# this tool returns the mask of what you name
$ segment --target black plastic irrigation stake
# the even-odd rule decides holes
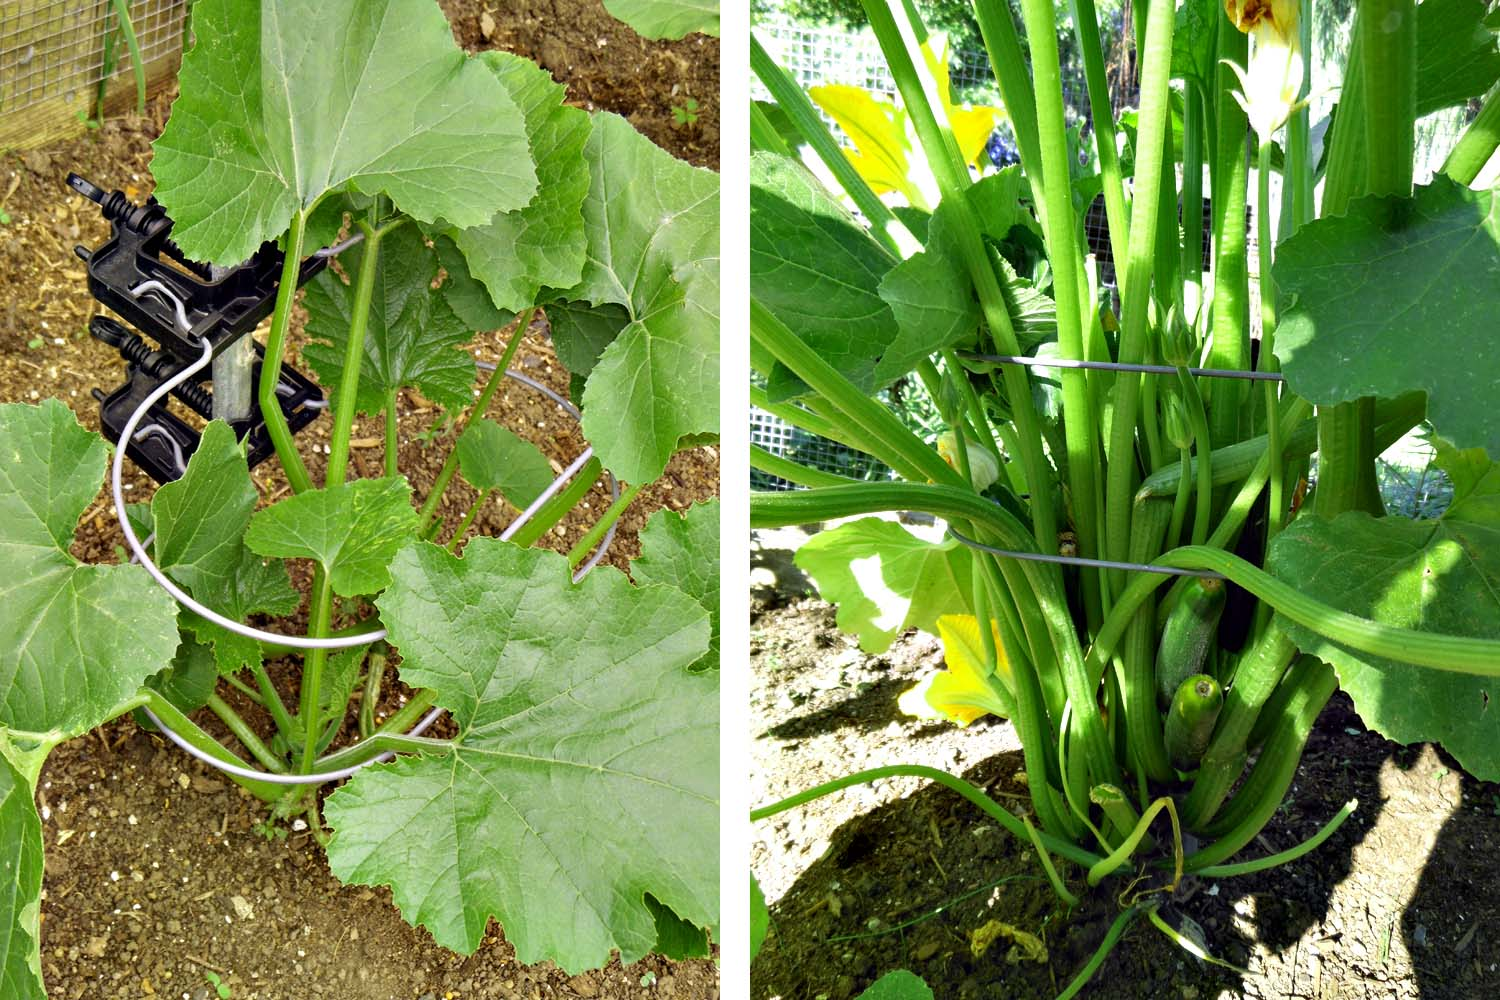
[[[128,365],[126,383],[108,394],[96,388],[104,436],[113,442],[120,437],[131,413],[155,390],[200,357],[206,340],[216,357],[252,331],[273,310],[284,253],[267,241],[249,260],[233,268],[217,269],[185,257],[169,237],[173,222],[154,198],[138,206],[117,190],[109,194],[74,172],[67,179],[68,188],[96,203],[113,228],[111,238],[93,251],[79,244],[74,251],[87,265],[89,294],[130,325],[99,315],[90,320],[89,334],[117,350]],[[169,409],[163,399],[151,407],[145,422],[127,445],[127,455],[158,484],[178,479],[199,442],[199,433]],[[284,364],[276,395],[293,434],[310,424],[326,401],[317,384]],[[252,468],[275,452],[257,403],[252,401],[248,417],[230,423],[238,437],[246,441],[248,463]],[[212,417],[212,381],[206,375],[179,386],[172,395],[206,420]],[[307,282],[326,266],[327,258],[313,255],[300,265],[299,284]],[[263,347],[257,343],[253,379],[258,382]],[[161,346],[154,350],[132,327]]]

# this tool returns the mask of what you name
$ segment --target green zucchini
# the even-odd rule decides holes
[[[1212,578],[1193,578],[1163,627],[1156,660],[1158,699],[1163,708],[1169,704],[1185,679],[1202,671],[1209,650],[1214,640],[1225,603],[1225,584],[1223,580]]]
[[[1174,766],[1183,771],[1196,769],[1209,744],[1223,704],[1223,691],[1216,679],[1206,674],[1197,674],[1189,677],[1179,686],[1171,702],[1165,726],[1165,739],[1168,752]]]

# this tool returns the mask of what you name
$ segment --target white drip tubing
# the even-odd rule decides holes
[[[126,515],[122,484],[122,470],[126,447],[141,420],[160,399],[212,363],[212,345],[204,339],[202,356],[149,394],[127,420],[116,449],[111,470],[111,484],[115,513],[132,554],[131,562],[143,565],[155,581],[181,605],[234,633],[258,641],[304,649],[340,649],[368,644],[387,637],[385,629],[345,636],[318,638],[269,632],[232,620],[205,606],[174,584],[151,559],[144,548],[156,537],[153,532],[144,544],[137,536]],[[276,785],[310,785],[342,780],[370,764],[387,762],[395,755],[388,751],[361,763],[333,771],[292,775],[277,774],[228,763],[197,747],[167,726],[149,707],[141,709],[166,737],[189,755],[225,773],[248,779]],[[589,446],[501,533],[501,540],[509,540],[589,462],[594,452]],[[582,419],[578,409],[552,389],[517,371],[507,370],[504,374],[548,396],[575,419]],[[572,577],[575,584],[596,566],[611,545],[618,522],[612,523],[594,554]],[[407,735],[420,735],[446,711],[438,706],[426,714]],[[186,326],[183,305],[165,287],[151,288],[143,285],[134,292],[160,291],[178,308],[180,325]],[[619,499],[619,482],[608,472],[612,498]],[[496,364],[478,360],[477,367],[494,372]],[[358,239],[328,249],[337,252]]]

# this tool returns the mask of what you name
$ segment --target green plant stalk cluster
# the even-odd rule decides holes
[[[979,649],[992,671],[1007,663],[1005,701],[1022,742],[1038,828],[1005,824],[1044,852],[1101,872],[1152,846],[1143,826],[1164,791],[1183,788],[1181,825],[1211,842],[1184,860],[1186,869],[1236,875],[1290,860],[1320,843],[1352,812],[1352,803],[1309,843],[1270,858],[1228,864],[1267,822],[1284,796],[1312,722],[1338,683],[1329,666],[1299,653],[1280,625],[1285,619],[1368,656],[1483,677],[1500,674],[1500,642],[1395,628],[1327,606],[1230,552],[1248,531],[1264,553],[1296,513],[1294,497],[1314,449],[1334,478],[1316,493],[1319,514],[1355,508],[1373,483],[1373,456],[1423,420],[1426,401],[1417,394],[1320,410],[1280,383],[1196,378],[1167,345],[1168,307],[1176,308],[1194,339],[1210,333],[1204,366],[1248,371],[1252,365],[1245,221],[1251,165],[1256,166],[1262,372],[1277,372],[1276,243],[1314,220],[1313,176],[1306,109],[1294,109],[1285,124],[1285,163],[1277,167],[1269,141],[1253,148],[1227,59],[1243,68],[1255,53],[1220,7],[1211,33],[1213,80],[1185,85],[1183,220],[1178,230],[1168,95],[1176,5],[1160,0],[1143,12],[1141,93],[1128,212],[1117,159],[1101,150],[1101,181],[1123,300],[1118,344],[1099,337],[1100,301],[1082,266],[1059,78],[1055,9],[1041,0],[1022,0],[1017,16],[996,0],[975,0],[975,11],[1011,124],[1048,255],[1061,358],[1178,364],[1175,390],[1162,390],[1156,376],[1047,371],[1045,381],[1061,387],[1061,419],[1044,427],[1032,402],[1040,377],[1011,364],[989,373],[994,398],[985,398],[950,347],[914,366],[934,398],[950,395],[951,466],[800,338],[751,288],[751,354],[761,372],[779,362],[812,390],[795,400],[771,400],[752,387],[752,401],[796,426],[863,450],[895,470],[905,483],[856,483],[753,448],[751,466],[809,489],[751,496],[752,525],[773,527],[909,509],[934,514],[984,546],[1047,555],[1057,551],[1062,528],[1077,532],[1077,554],[1222,575],[1258,601],[1244,650],[1214,650],[1200,669],[1209,698],[1184,772],[1167,756],[1157,695],[1159,635],[1187,587],[1184,577],[1088,568],[1073,571],[973,550],[972,605],[945,609],[996,623],[1001,649],[981,626]],[[1414,15],[1411,0],[1380,0],[1379,9],[1363,9],[1329,153],[1324,215],[1342,213],[1357,194],[1410,192]],[[1007,297],[1012,292],[965,194],[971,184],[919,48],[927,34],[911,5],[862,0],[920,148],[950,214],[950,230],[979,306],[978,353],[1021,354]],[[756,69],[809,147],[820,152],[856,207],[878,231],[890,208],[867,206],[873,195],[785,74],[760,49]],[[1091,2],[1079,0],[1073,13],[1101,146],[1113,135]],[[1468,184],[1500,143],[1494,92],[1445,167],[1452,177]],[[1008,503],[976,489],[975,443],[999,453]],[[1212,292],[1200,268],[1202,173],[1206,165],[1214,205]],[[1191,440],[1168,451],[1162,435],[1168,401],[1181,402],[1178,426]],[[1287,194],[1279,227],[1270,210],[1269,175],[1280,169]],[[754,813],[758,817],[863,779],[855,775]],[[1302,4],[1300,60],[1309,63],[1308,5]],[[1086,861],[1060,848],[1062,842],[1095,853]],[[1372,40],[1374,23],[1397,27]]]

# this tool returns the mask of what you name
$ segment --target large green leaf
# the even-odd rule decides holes
[[[751,160],[750,279],[756,301],[774,314],[818,354],[863,391],[873,391],[876,386],[876,362],[898,333],[897,318],[880,292],[882,281],[897,263],[842,206],[837,203],[801,164],[773,154],[757,153]],[[805,385],[780,365],[769,378],[768,393],[777,400],[805,391]]]
[[[263,558],[245,546],[243,539],[259,496],[249,474],[246,457],[231,427],[220,420],[208,424],[182,478],[160,487],[151,501],[152,527],[156,534],[153,552],[157,565],[196,599],[221,614],[240,621],[254,613],[291,614],[301,601],[291,585],[283,562]],[[181,619],[203,642],[212,644],[221,671],[228,673],[261,662],[261,648],[255,640],[236,634],[185,610]]]
[[[478,947],[491,914],[500,921],[521,962],[551,958],[567,970],[603,965],[614,947],[628,963],[652,947],[658,936],[646,892],[694,926],[712,926],[718,920],[718,672],[688,673],[708,643],[708,618],[692,599],[666,586],[632,587],[619,572],[604,567],[574,585],[565,557],[481,537],[469,544],[461,560],[423,541],[406,546],[395,559],[392,585],[377,603],[403,659],[402,681],[434,690],[461,730],[455,749],[440,757],[407,757],[363,770],[326,802],[327,817],[335,832],[327,852],[332,870],[345,881],[389,885],[406,919],[427,927],[441,945],[468,953]]]
[[[972,613],[972,576],[970,551],[953,540],[935,544],[922,540],[897,523],[872,516],[818,534],[801,546],[795,556],[795,563],[812,577],[823,599],[836,604],[839,628],[857,635],[862,649],[873,654],[884,651],[904,629],[915,627],[936,634],[936,620],[940,615]]]
[[[614,16],[630,25],[637,33],[652,39],[676,39],[695,32],[717,36],[719,32],[719,0],[604,0],[605,7]]]
[[[1495,317],[1500,309],[1500,208],[1492,191],[1471,191],[1440,175],[1411,199],[1368,198],[1353,202],[1347,215],[1314,220],[1278,248],[1273,272],[1286,304],[1277,329],[1275,348],[1291,388],[1317,405],[1328,405],[1367,396],[1392,397],[1416,388],[1428,392],[1428,415],[1441,434],[1463,447],[1482,446],[1493,456],[1500,456],[1500,408],[1494,405],[1496,371],[1500,369],[1500,338],[1495,337]]]
[[[456,449],[463,478],[477,489],[497,489],[513,506],[523,510],[553,482],[554,474],[548,459],[532,444],[490,420],[481,418],[471,422],[457,442]]]
[[[528,203],[538,187],[520,110],[491,71],[458,49],[442,11],[429,0],[198,0],[193,7],[194,46],[186,53],[179,75],[181,91],[164,132],[154,145],[155,193],[176,222],[172,237],[189,257],[234,265],[286,231],[294,213],[311,209],[326,192],[350,187],[366,194],[387,193],[400,210],[427,223],[441,218],[456,226],[478,225]]]
[[[430,287],[438,272],[438,260],[416,227],[408,223],[387,234],[381,241],[374,289],[368,315],[357,400],[358,409],[371,415],[385,408],[388,394],[406,385],[418,388],[427,398],[456,410],[472,402],[476,368],[471,355],[457,347],[472,337],[471,328],[454,314],[444,294]],[[328,269],[309,286],[305,294],[308,337],[321,342],[304,346],[302,354],[325,386],[336,387],[343,368],[354,308],[355,288]],[[352,275],[356,276],[366,257],[362,243],[340,256]]]
[[[719,500],[712,500],[694,505],[683,515],[664,509],[653,514],[640,534],[641,554],[631,563],[630,573],[637,582],[667,584],[693,597],[709,615],[711,630],[710,647],[704,656],[689,669],[718,669],[720,662],[720,634],[719,615],[720,573]]]
[[[1454,480],[1455,497],[1448,511],[1438,520],[1414,521],[1349,512],[1331,520],[1304,516],[1275,538],[1267,569],[1309,595],[1337,608],[1393,626],[1453,635],[1500,640],[1500,469],[1476,448],[1460,453],[1444,445],[1438,459]],[[1284,619],[1282,623],[1300,647],[1332,664],[1366,724],[1398,742],[1440,741],[1468,771],[1483,780],[1500,780],[1500,713],[1490,711],[1491,699],[1500,695],[1493,678],[1436,670],[1358,653]]]
[[[1215,80],[1216,52],[1216,32],[1219,22],[1219,3],[1214,0],[1185,0],[1177,10],[1171,58],[1171,75],[1174,79],[1195,80],[1201,88],[1212,86]]]
[[[1487,0],[1425,0],[1417,8],[1418,61],[1417,70],[1417,115],[1423,115],[1460,104],[1471,98],[1483,96],[1500,77],[1500,55],[1494,31],[1486,22]]]
[[[496,307],[514,314],[536,303],[542,287],[569,288],[581,281],[586,245],[582,208],[591,181],[583,150],[591,128],[588,112],[565,105],[566,87],[555,83],[549,74],[525,58],[492,50],[481,55],[522,111],[536,164],[539,186],[536,197],[526,206],[497,215],[486,224],[449,232],[467,260],[467,270],[486,285]]]
[[[47,1000],[41,977],[39,950],[40,941],[39,910],[43,871],[43,843],[41,823],[34,801],[34,774],[28,776],[11,758],[20,756],[5,730],[0,727],[0,995],[10,1000]]]
[[[244,543],[262,556],[301,557],[314,559],[327,571],[333,591],[345,598],[377,593],[390,583],[390,563],[397,550],[413,534],[419,518],[410,501],[411,489],[404,475],[375,480],[364,479],[296,495],[253,514]]]
[[[750,952],[752,961],[759,953],[770,928],[770,916],[763,892],[752,872],[750,879]]]
[[[582,282],[562,297],[601,306],[610,303],[626,308],[629,320],[599,356],[583,392],[583,429],[606,468],[631,483],[655,480],[684,439],[703,433],[717,433],[719,424],[719,216],[717,175],[674,159],[614,114],[596,114],[586,149],[592,181],[583,209],[589,250]]]
[[[66,405],[51,399],[40,405],[0,404],[0,564],[6,568],[0,585],[0,727],[37,732],[82,733],[111,717],[114,709],[171,660],[178,644],[175,603],[137,566],[80,565],[68,553],[76,522],[98,492],[108,448],[97,435],[82,428]]]

